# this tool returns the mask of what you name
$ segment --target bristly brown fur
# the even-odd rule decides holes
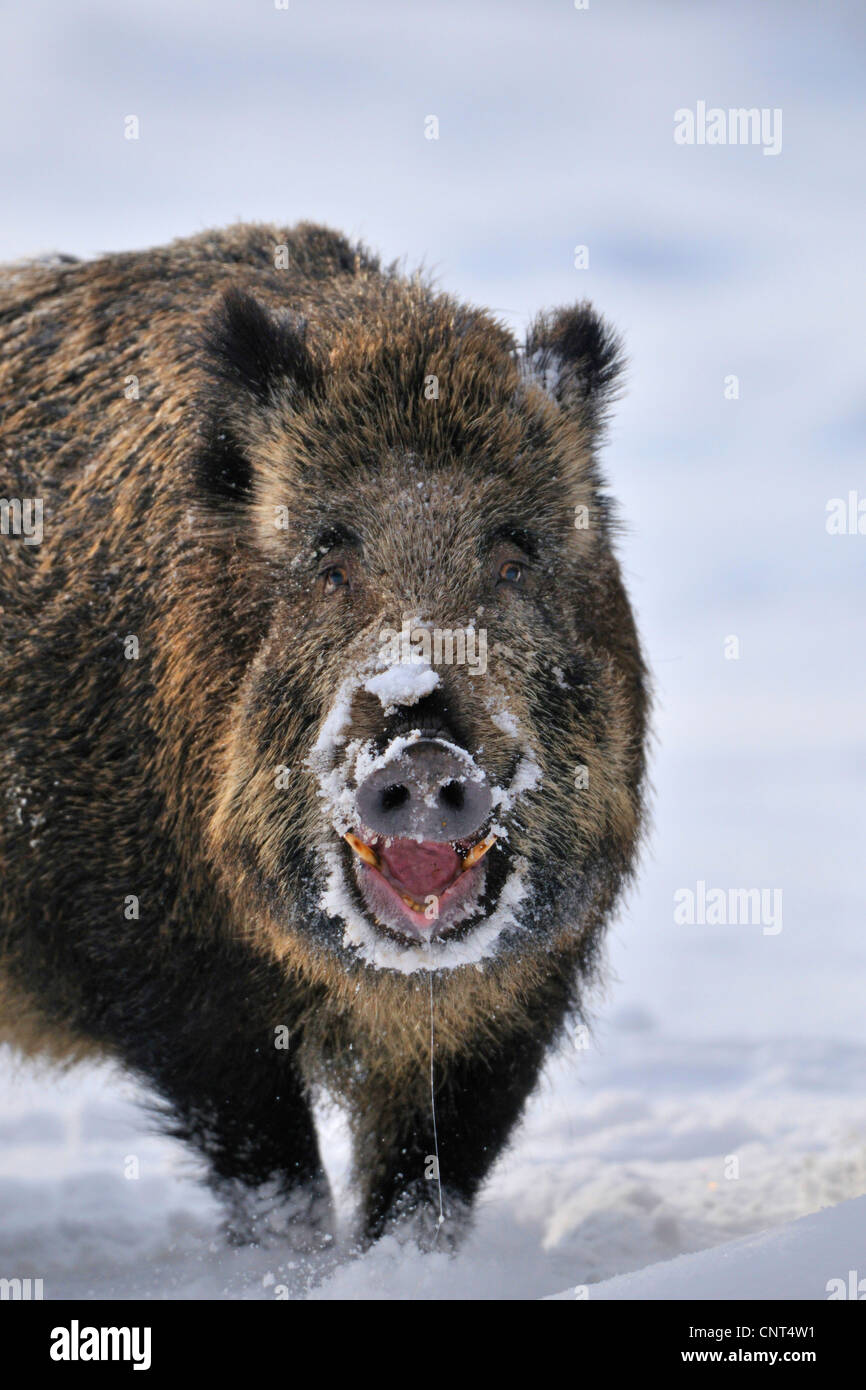
[[[502,853],[526,857],[536,892],[531,916],[491,959],[433,976],[443,1180],[455,1203],[470,1201],[518,1117],[546,1052],[593,973],[604,925],[633,864],[641,827],[647,694],[644,664],[616,560],[595,451],[622,364],[618,341],[587,304],[538,317],[522,351],[496,320],[398,272],[328,228],[241,225],[141,252],[0,271],[0,389],[3,401],[0,496],[44,500],[42,545],[0,536],[0,692],[6,725],[0,755],[0,970],[4,1035],[26,1051],[114,1055],[147,1080],[170,1106],[173,1126],[208,1155],[216,1184],[277,1185],[283,1193],[324,1188],[308,1094],[325,1084],[351,1106],[368,1234],[409,1204],[430,1205],[430,977],[374,969],[341,945],[339,928],[318,910],[317,852],[329,825],[306,760],[345,669],[406,612],[427,611],[455,629],[478,615],[490,633],[490,672],[479,678],[453,667],[430,708],[482,756],[492,780],[508,783],[515,744],[491,712],[492,692],[503,691],[538,755],[543,778],[514,815]],[[495,536],[533,547],[531,592],[503,597],[485,578]],[[360,581],[338,605],[316,601],[320,551],[350,552]],[[352,711],[360,735],[379,739],[383,711],[362,693]],[[292,785],[277,789],[274,773],[288,765]],[[587,768],[586,786],[575,792],[575,767]]]

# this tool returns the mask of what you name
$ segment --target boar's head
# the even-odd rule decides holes
[[[603,492],[594,456],[620,367],[618,343],[587,304],[539,317],[521,351],[497,322],[416,282],[384,277],[353,299],[348,292],[295,317],[241,289],[229,290],[209,327],[209,435],[198,464],[216,532],[224,530],[226,591],[207,598],[245,654],[237,674],[210,829],[214,855],[230,891],[258,904],[275,932],[344,963],[404,972],[461,966],[511,952],[545,952],[567,940],[591,939],[632,863],[640,821],[645,709],[644,673],[632,618],[611,546],[612,506]]]

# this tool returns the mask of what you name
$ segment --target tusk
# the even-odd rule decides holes
[[[495,842],[497,838],[496,834],[490,833],[485,839],[479,842],[469,850],[462,862],[462,870],[464,871],[472,867],[485,855]]]
[[[350,846],[364,862],[376,868],[380,868],[380,861],[378,856],[375,851],[358,837],[351,833],[346,833],[344,838]]]

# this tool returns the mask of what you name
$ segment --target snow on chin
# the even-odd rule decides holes
[[[529,894],[528,861],[521,857],[517,859],[502,888],[496,908],[487,918],[481,920],[468,937],[460,940],[435,939],[402,945],[382,935],[356,906],[347,884],[340,852],[335,847],[325,846],[320,853],[328,874],[326,885],[318,904],[326,915],[343,921],[343,945],[356,950],[359,957],[375,969],[389,969],[407,975],[425,971],[449,970],[468,965],[480,965],[483,960],[494,955],[503,931],[520,928],[518,910]]]

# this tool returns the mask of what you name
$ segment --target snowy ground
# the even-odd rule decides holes
[[[635,1012],[605,1030],[603,1044],[556,1059],[516,1141],[484,1195],[473,1236],[456,1260],[440,1254],[422,1257],[390,1238],[359,1261],[346,1248],[352,1210],[344,1184],[347,1145],[338,1116],[323,1115],[328,1161],[339,1196],[344,1231],[334,1258],[311,1265],[270,1252],[228,1252],[217,1236],[218,1211],[193,1178],[193,1164],[173,1143],[148,1136],[128,1085],[115,1076],[89,1071],[57,1080],[25,1073],[3,1087],[0,1135],[0,1267],[6,1274],[45,1279],[45,1297],[273,1298],[276,1292],[319,1298],[535,1298],[655,1266],[597,1292],[604,1297],[699,1297],[692,1274],[676,1279],[661,1262],[772,1228],[866,1192],[866,1050],[842,1043],[678,1041]],[[826,1282],[862,1265],[866,1222],[861,1201],[859,1224],[843,1216],[797,1265],[768,1251],[747,1283],[709,1271],[714,1297],[826,1297]],[[125,1177],[136,1157],[140,1177]]]
[[[555,1302],[578,1298],[607,1301],[620,1299],[661,1301],[680,1300],[774,1300],[779,1297],[780,1271],[784,1271],[784,1298],[800,1300],[829,1299],[837,1300],[862,1299],[866,1294],[866,1279],[860,1275],[866,1230],[866,1196],[827,1209],[776,1230],[685,1256],[640,1271],[555,1295]],[[834,1271],[825,1282],[824,1276],[828,1270]]]

